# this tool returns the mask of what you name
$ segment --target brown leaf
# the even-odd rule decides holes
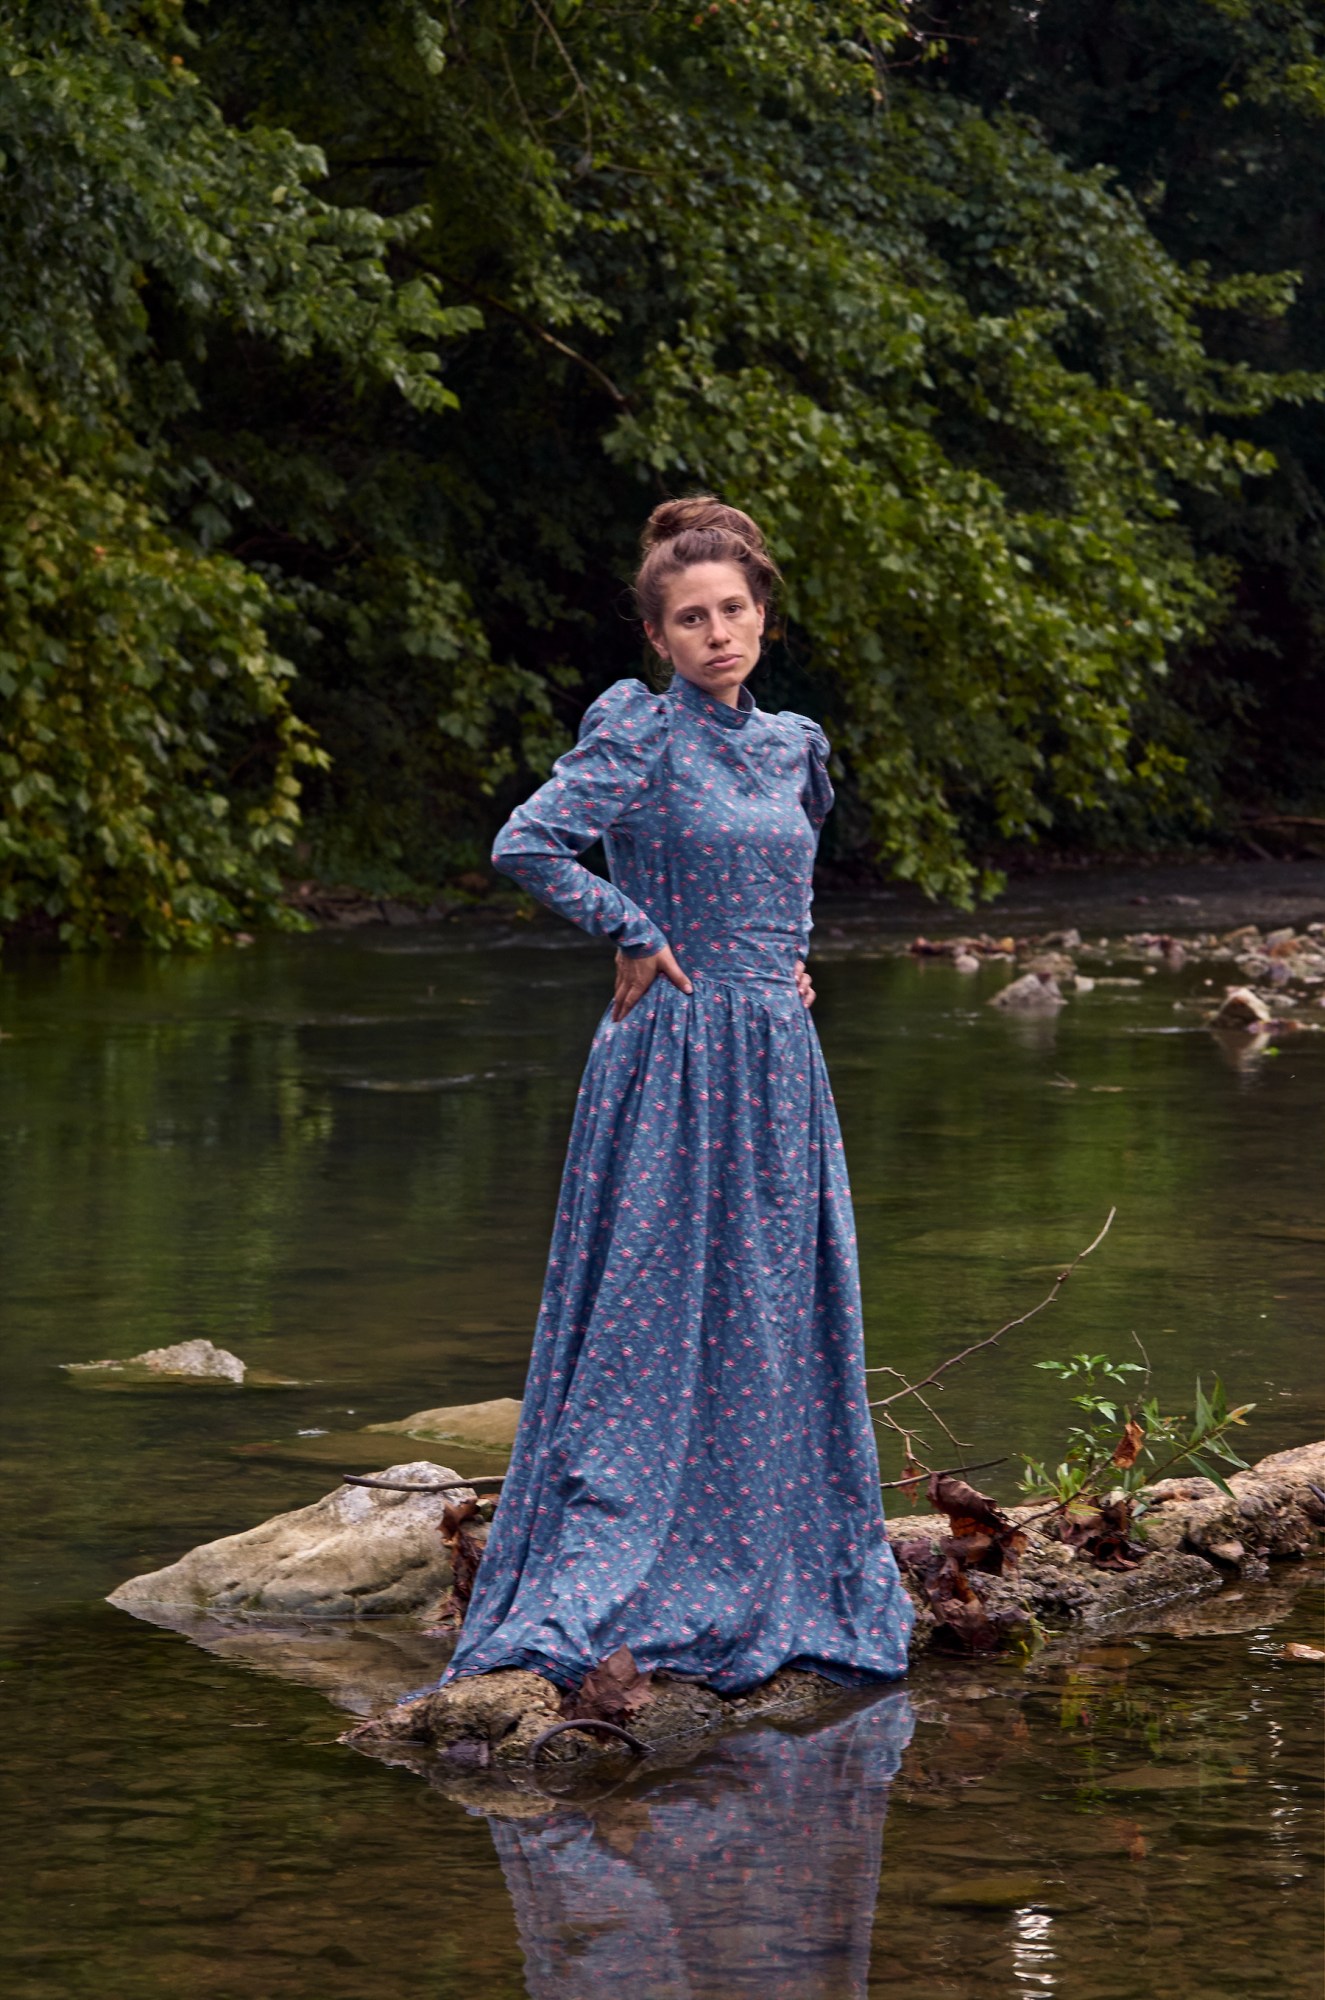
[[[479,1500],[471,1495],[468,1499],[444,1506],[438,1533],[451,1552],[452,1588],[439,1608],[436,1625],[429,1628],[429,1634],[445,1633],[462,1625],[482,1558],[483,1546],[464,1525],[479,1512]]]
[[[1098,1567],[1123,1572],[1138,1567],[1145,1554],[1145,1548],[1131,1540],[1132,1511],[1130,1502],[1125,1498],[1088,1508],[1078,1502],[1062,1513],[1053,1525],[1058,1539],[1081,1552]]]
[[[899,1489],[910,1507],[914,1508],[918,1499],[920,1484],[925,1469],[915,1458],[909,1435],[905,1440],[903,1476]]]
[[[579,1688],[563,1696],[562,1711],[567,1719],[608,1721],[623,1726],[653,1697],[652,1672],[640,1672],[628,1647],[623,1645],[586,1675]]]
[[[929,1479],[927,1491],[931,1506],[949,1517],[954,1535],[975,1534],[986,1530],[999,1531],[1007,1528],[1010,1524],[994,1502],[955,1474],[936,1472]]]
[[[1112,1455],[1112,1464],[1123,1469],[1130,1468],[1137,1460],[1145,1435],[1143,1428],[1135,1419],[1129,1419]]]
[[[944,1552],[951,1552],[962,1568],[979,1568],[996,1575],[1014,1566],[1027,1540],[991,1499],[952,1473],[934,1473],[928,1483],[927,1493],[933,1508],[948,1515],[952,1533]]]

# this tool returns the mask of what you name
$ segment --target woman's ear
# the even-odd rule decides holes
[[[758,621],[758,630],[761,636],[764,634],[767,612],[767,605],[760,603],[756,605]]]
[[[656,627],[646,620],[644,624],[644,630],[649,641],[659,658],[664,661],[669,661],[669,655],[665,644]]]

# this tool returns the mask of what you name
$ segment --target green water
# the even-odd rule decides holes
[[[11,1995],[505,1996],[527,1991],[518,1924],[487,1821],[409,1777],[336,1746],[345,1718],[320,1695],[112,1612],[100,1599],[122,1578],[323,1493],[345,1433],[429,1405],[519,1393],[575,1082],[604,993],[604,958],[552,928],[477,923],[463,930],[319,934],[184,963],[136,957],[12,962],[0,973],[0,1294],[5,1586],[0,1623],[6,1717],[0,1753],[10,1826],[0,1940]],[[1217,1371],[1238,1400],[1255,1401],[1249,1456],[1320,1435],[1325,1034],[1243,1062],[1175,1003],[1201,996],[1209,967],[1151,976],[1131,962],[1095,967],[1141,983],[1098,989],[1049,1022],[1012,1022],[980,1005],[1006,975],[916,965],[887,951],[888,908],[825,911],[817,964],[820,1030],[834,1077],[857,1196],[870,1358],[920,1370],[1034,1303],[1116,1204],[1114,1231],[1049,1311],[951,1379],[941,1413],[975,1459],[1054,1448],[1066,1413],[1037,1359],[1087,1346],[1129,1356],[1139,1336],[1170,1399]],[[1180,1631],[1020,1667],[927,1669],[915,1678],[916,1732],[887,1807],[868,1990],[968,1995],[1319,1992],[1319,1671],[1281,1657],[1286,1638],[1316,1639],[1320,1590],[1310,1581],[1287,1615],[1281,1589],[1248,1586],[1219,1634]],[[117,1354],[204,1334],[297,1388],[114,1393],[75,1387],[56,1364]],[[809,1939],[787,1993],[836,2000],[860,1980]],[[1102,903],[1082,929],[1121,927]],[[1010,1498],[1011,1466],[985,1479]],[[392,1455],[359,1446],[361,1467]]]

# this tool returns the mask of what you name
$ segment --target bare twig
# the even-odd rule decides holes
[[[1059,1273],[1046,1297],[1025,1313],[1014,1318],[994,1332],[941,1362],[927,1376],[869,1404],[871,1409],[882,1409],[934,1383],[948,1370],[1001,1339],[1005,1334],[1026,1323],[1053,1303],[1062,1287],[1083,1260],[1096,1250],[1107,1234],[1116,1215],[1116,1207],[1111,1207],[1106,1221],[1094,1240]],[[891,1369],[873,1368],[865,1372],[899,1372]]]
[[[633,408],[630,399],[598,365],[519,309],[485,291],[450,271],[437,271],[422,259],[406,254],[406,260],[477,301],[513,320],[531,334],[587,373],[609,397],[619,409]]]
[[[989,1469],[1007,1462],[1007,1455],[995,1459],[967,1464],[954,1467],[936,1469],[939,1477],[962,1476],[969,1473]],[[893,1481],[881,1483],[881,1490],[894,1490],[917,1485],[926,1474],[926,1469],[922,1467],[908,1477]]]

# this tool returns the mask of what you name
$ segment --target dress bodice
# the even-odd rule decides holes
[[[743,688],[739,706],[722,705],[679,676],[665,694],[654,694],[636,679],[616,683],[586,713],[576,748],[559,759],[548,782],[512,815],[494,846],[493,862],[543,901],[593,934],[606,936],[631,957],[651,954],[668,942],[691,979],[787,982],[808,947],[813,866],[818,833],[834,798],[826,769],[829,744],[818,726],[800,715],[764,713]],[[605,883],[577,858],[599,836],[604,839],[611,879]]]

